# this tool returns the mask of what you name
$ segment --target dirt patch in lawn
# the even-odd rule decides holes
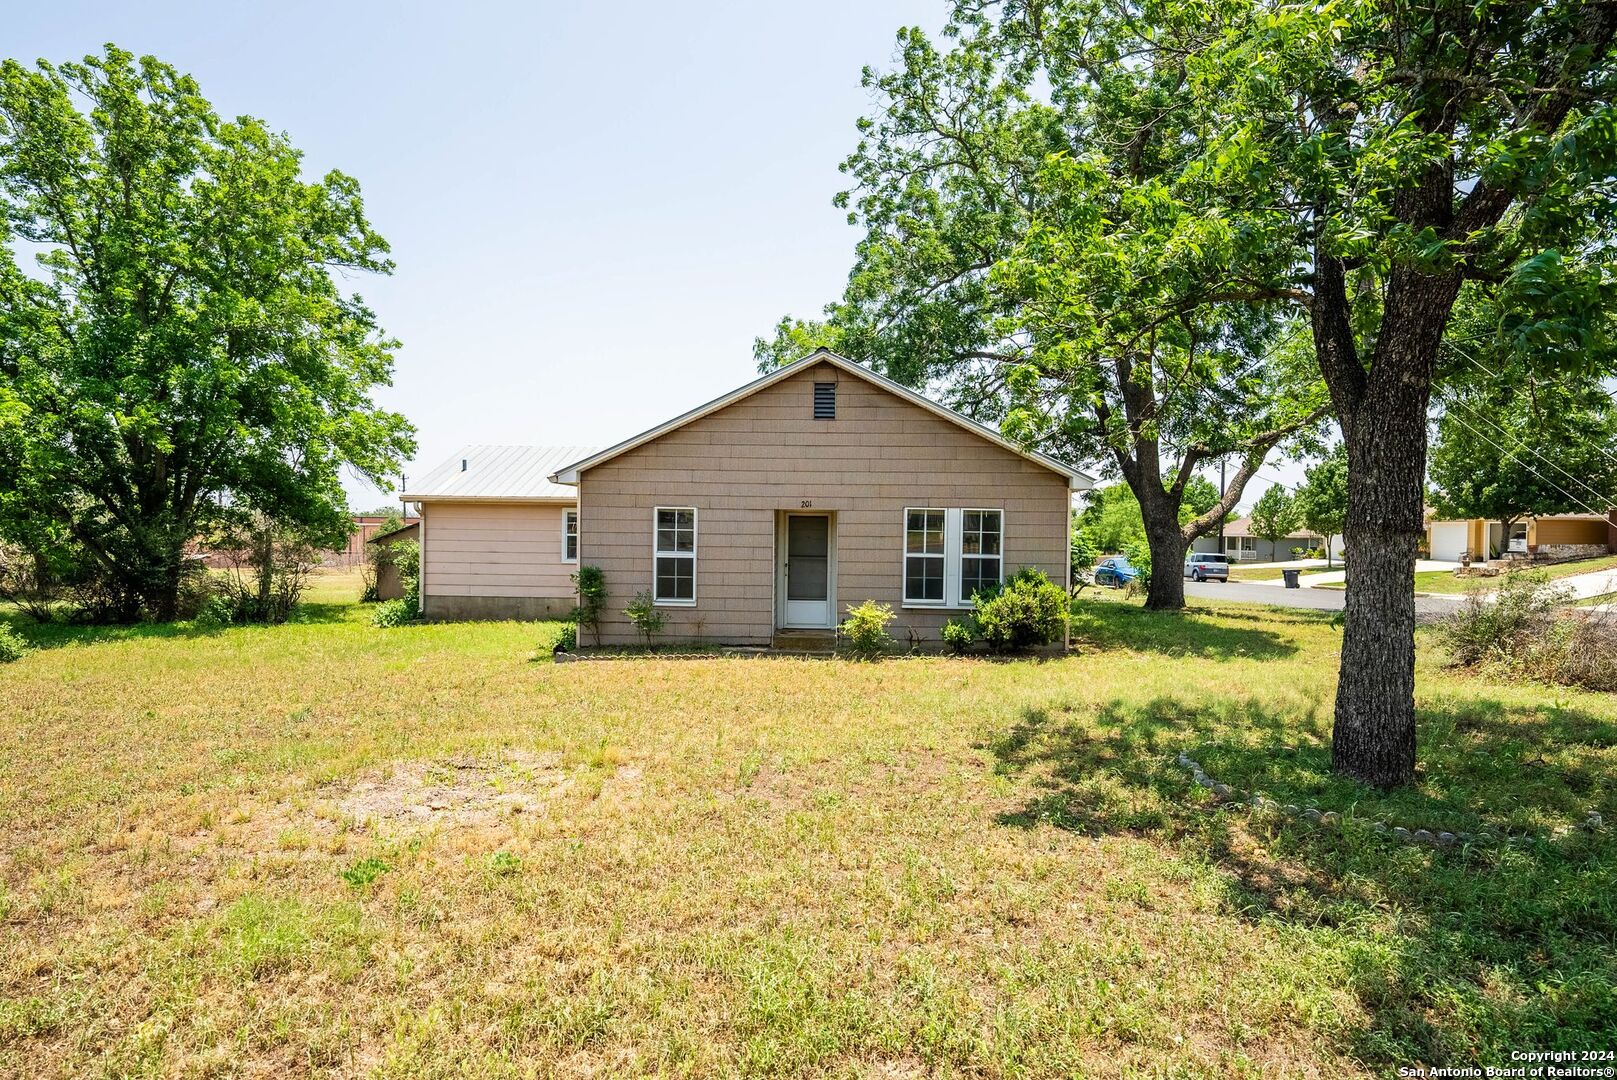
[[[575,780],[558,755],[524,754],[492,759],[465,757],[445,761],[397,762],[382,771],[364,776],[327,796],[342,818],[360,822],[373,820],[390,824],[477,825],[536,809],[546,800],[564,792]]]
[[[397,761],[287,797],[264,809],[243,808],[211,830],[203,829],[192,840],[257,852],[316,857],[344,850],[344,836],[371,830],[406,833],[430,829],[482,829],[553,813],[561,803],[582,801],[595,806],[622,806],[637,801],[642,785],[642,769],[626,761],[599,766],[565,764],[560,755],[505,751],[497,756],[463,756],[437,760]]]

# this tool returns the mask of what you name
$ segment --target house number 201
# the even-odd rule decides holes
[[[800,508],[812,508],[812,500],[807,499],[803,499],[800,503]]]

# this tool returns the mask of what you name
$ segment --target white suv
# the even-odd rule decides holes
[[[1226,555],[1217,553],[1189,553],[1186,558],[1183,570],[1183,576],[1199,582],[1212,580],[1227,582],[1229,574],[1229,563]]]

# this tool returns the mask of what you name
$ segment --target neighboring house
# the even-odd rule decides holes
[[[419,507],[421,556],[421,608],[428,618],[509,618],[532,619],[564,617],[575,605],[576,588],[570,579],[578,563],[578,520],[576,488],[549,480],[551,472],[593,452],[589,447],[525,447],[476,445],[467,447],[415,483],[400,498]]]
[[[1509,537],[1500,522],[1481,519],[1429,521],[1427,525],[1427,544],[1431,559],[1458,562],[1465,553],[1478,561],[1509,554],[1534,552],[1551,558],[1564,559],[1599,555],[1617,551],[1617,509],[1605,516],[1590,514],[1571,514],[1528,517],[1511,524]]]
[[[1292,551],[1298,548],[1308,551],[1324,548],[1325,539],[1315,534],[1301,531],[1272,542],[1252,534],[1250,516],[1242,516],[1227,522],[1224,528],[1222,546],[1217,532],[1199,538],[1193,543],[1192,550],[1199,552],[1224,552],[1232,562],[1282,562],[1294,559]],[[1343,549],[1342,537],[1332,537],[1333,553],[1339,557]]]
[[[666,615],[666,640],[769,645],[779,630],[828,630],[865,599],[890,604],[898,615],[890,629],[901,639],[935,640],[943,623],[970,611],[972,591],[1030,565],[1067,584],[1070,492],[1092,487],[1092,479],[1055,459],[1022,449],[993,430],[823,349],[611,448],[556,462],[543,488],[530,478],[519,486],[530,503],[491,503],[487,485],[463,481],[473,493],[451,500],[458,460],[436,471],[407,497],[423,503],[424,610],[427,617],[529,615],[534,608],[506,600],[538,594],[514,592],[516,576],[542,589],[583,563],[601,567],[609,595],[601,630],[603,644],[632,644],[638,635],[622,611],[639,592],[648,592]],[[505,545],[524,544],[527,563],[498,562],[491,544],[497,535]],[[562,513],[575,510],[567,540],[577,561],[561,564]],[[570,584],[554,598],[574,602]],[[477,528],[469,528],[466,511],[473,506]],[[478,473],[469,459],[463,475]]]
[[[398,566],[391,559],[381,561],[376,569],[376,598],[383,601],[404,598],[404,588]],[[420,528],[419,521],[412,521],[388,532],[376,533],[366,542],[373,546],[391,547],[399,543],[419,540]]]

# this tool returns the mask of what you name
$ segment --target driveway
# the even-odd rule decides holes
[[[1338,612],[1345,607],[1345,590],[1300,588],[1285,589],[1266,584],[1230,582],[1226,583],[1185,581],[1184,586],[1187,598],[1231,601]],[[1423,622],[1439,618],[1456,610],[1465,600],[1460,596],[1416,596],[1417,615]]]

